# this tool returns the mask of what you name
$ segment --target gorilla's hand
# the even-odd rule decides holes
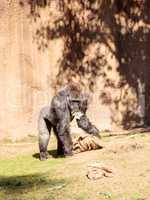
[[[91,123],[85,114],[84,114],[78,119],[77,120],[78,127],[82,128],[84,131],[97,137],[100,138],[100,134],[99,136],[100,131]]]

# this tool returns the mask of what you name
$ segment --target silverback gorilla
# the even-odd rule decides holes
[[[57,95],[53,97],[50,107],[43,107],[40,113],[38,122],[39,140],[40,160],[45,160],[49,157],[48,156],[47,148],[50,137],[51,132],[51,128],[53,128],[53,130],[56,136],[57,140],[57,155],[60,156],[69,156],[73,155],[72,151],[73,147],[72,138],[71,140],[69,123],[75,118],[77,122],[78,126],[88,133],[96,136],[99,137],[99,131],[89,120],[86,115],[88,100],[86,96],[82,93],[78,86],[77,86],[73,84],[64,89],[60,91],[59,91]]]

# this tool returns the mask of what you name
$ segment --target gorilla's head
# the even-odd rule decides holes
[[[68,104],[70,111],[72,115],[75,113],[80,112],[80,100],[79,99],[75,99],[69,98],[68,100]]]
[[[68,94],[68,102],[69,108],[72,114],[73,113],[78,112],[82,112],[83,114],[86,113],[88,105],[88,98],[89,96],[87,94],[83,93],[83,92],[79,84],[75,83],[73,83],[69,85],[68,88],[69,93]]]

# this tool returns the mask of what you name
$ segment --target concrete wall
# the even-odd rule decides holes
[[[65,42],[64,37],[56,37],[48,40],[48,46],[43,49],[39,49],[39,44],[43,44],[44,40],[38,37],[37,31],[42,24],[50,23],[49,12],[53,13],[53,18],[57,17],[61,13],[57,12],[57,8],[54,0],[51,9],[47,5],[43,7],[37,6],[36,9],[40,14],[40,18],[34,18],[31,14],[32,5],[26,1],[12,0],[9,1],[1,0],[0,5],[0,97],[0,110],[0,120],[1,124],[0,131],[0,139],[7,138],[19,139],[30,134],[37,134],[37,117],[41,107],[48,104],[55,91],[53,85],[57,78],[60,68],[60,60],[63,56],[64,44]],[[88,60],[90,62],[96,54],[105,56],[105,62],[102,67],[95,69],[100,73],[93,78],[93,84],[89,78],[89,74],[82,77],[77,74],[74,79],[77,81],[81,81],[85,84],[85,89],[89,91],[92,97],[90,102],[88,114],[92,120],[100,129],[117,130],[143,124],[145,123],[145,111],[147,117],[149,113],[148,101],[149,103],[149,83],[148,79],[150,63],[150,47],[148,42],[150,42],[149,35],[150,28],[148,12],[144,11],[148,19],[138,19],[136,23],[122,11],[116,13],[116,7],[109,7],[105,4],[100,8],[107,13],[102,17],[105,32],[109,35],[111,39],[107,38],[107,41],[91,42],[86,49],[84,63]],[[68,79],[64,74],[68,75],[64,69],[63,77],[61,73],[62,82]],[[93,85],[92,91],[87,86]],[[145,90],[148,95],[145,97]],[[114,32],[111,30],[114,28]]]

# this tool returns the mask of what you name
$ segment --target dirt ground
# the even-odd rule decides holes
[[[48,199],[65,200],[103,200],[107,199],[114,200],[150,200],[150,132],[144,133],[135,132],[134,134],[115,134],[111,135],[107,133],[102,136],[102,141],[105,146],[103,149],[81,153],[69,158],[63,159],[59,165],[55,164],[59,159],[53,158],[53,156],[44,164],[37,159],[38,157],[38,146],[36,142],[28,143],[23,143],[1,144],[0,149],[0,160],[15,160],[17,156],[24,155],[22,156],[37,155],[30,157],[29,162],[36,162],[36,166],[40,171],[40,165],[42,173],[48,172],[48,176],[58,179],[65,180],[65,184],[56,185],[48,189],[48,192],[41,196],[40,189],[38,194],[29,190],[28,195],[24,194],[22,190],[23,195],[19,197],[19,200],[26,199],[40,199],[44,200]],[[113,177],[104,177],[95,181],[89,180],[86,176],[88,164],[99,162],[113,169]],[[49,147],[52,153],[56,153],[52,150],[55,149],[55,140],[54,138]],[[1,185],[2,189],[3,198],[8,199],[9,196],[5,196],[7,188]],[[54,161],[53,166],[54,172],[48,170],[50,160]],[[5,169],[3,169],[6,177],[7,175]],[[18,199],[16,196],[12,199]],[[11,176],[13,176],[12,172]]]

